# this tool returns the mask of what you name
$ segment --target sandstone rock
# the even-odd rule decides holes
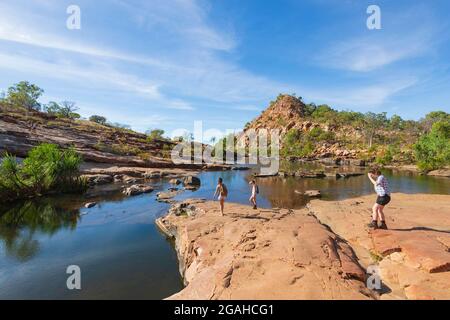
[[[148,179],[158,179],[162,177],[162,176],[161,172],[157,171],[153,172],[149,172],[144,175],[145,178]]]
[[[166,192],[159,192],[157,195],[157,200],[161,202],[171,202],[168,200],[170,200],[182,192],[182,190],[170,190]]]
[[[450,209],[448,205],[450,196],[446,195],[398,194],[392,194],[392,202],[385,209],[386,219],[389,230],[381,230],[369,231],[366,226],[370,218],[370,209],[373,204],[374,196],[368,196],[352,199],[336,202],[313,200],[309,205],[310,212],[335,232],[348,241],[355,251],[364,267],[375,264],[379,265],[382,282],[393,291],[381,297],[388,299],[450,299],[450,293]]]
[[[365,274],[350,246],[322,225],[305,210],[269,209],[254,211],[251,207],[227,202],[224,218],[221,216],[217,203],[206,202],[193,205],[189,203],[172,207],[172,213],[158,220],[157,224],[162,231],[175,238],[175,243],[179,258],[180,268],[187,286],[180,292],[168,299],[352,299],[372,299],[376,296],[364,287]],[[184,212],[185,207],[194,211],[189,215]]]
[[[304,195],[312,198],[316,198],[321,197],[321,191],[319,190],[308,190],[303,193]]]
[[[443,168],[445,169],[434,170],[427,173],[427,175],[431,176],[446,177],[450,177],[450,168]]]
[[[151,187],[146,185],[134,185],[125,189],[124,189],[123,193],[128,196],[134,196],[142,194],[147,193],[153,192],[155,190]]]

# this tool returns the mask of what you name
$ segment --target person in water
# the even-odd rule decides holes
[[[368,226],[373,229],[377,229],[378,228],[387,230],[387,226],[385,220],[385,216],[383,211],[385,207],[391,200],[391,195],[388,184],[387,180],[378,168],[374,168],[367,174],[370,180],[374,186],[377,197],[376,202],[372,209],[372,222]],[[378,219],[380,222],[380,226],[378,226]]]
[[[220,203],[220,208],[222,217],[224,214],[224,204],[226,199],[228,195],[228,191],[227,188],[223,182],[223,179],[219,177],[218,182],[214,196],[214,199],[217,195]]]
[[[257,209],[257,203],[256,199],[258,192],[259,194],[259,189],[257,185],[255,180],[251,180],[250,183],[249,183],[252,189],[251,193],[251,197],[249,199],[250,203],[253,205],[253,209]]]

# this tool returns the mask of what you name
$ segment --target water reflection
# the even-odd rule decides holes
[[[39,250],[39,242],[33,238],[37,231],[51,236],[61,229],[65,229],[74,230],[80,218],[80,213],[78,209],[70,210],[64,209],[56,206],[48,200],[38,201],[28,201],[19,203],[0,212],[0,239],[4,242],[5,252],[8,256],[14,257],[20,261],[26,261],[32,258]]]

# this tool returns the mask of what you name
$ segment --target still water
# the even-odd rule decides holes
[[[182,280],[179,274],[176,254],[171,243],[159,232],[154,223],[155,219],[166,213],[168,205],[156,201],[156,193],[169,187],[168,182],[163,180],[149,181],[157,190],[151,194],[127,198],[120,193],[119,184],[93,189],[85,196],[57,196],[0,207],[0,299],[162,299],[182,289]],[[373,188],[365,175],[346,179],[319,179],[281,178],[275,177],[258,179],[260,191],[259,207],[277,207],[300,208],[309,201],[295,192],[316,189],[322,190],[324,200],[343,199],[373,193]],[[194,192],[188,191],[179,195],[177,200],[194,197],[212,199],[217,178],[222,177],[229,190],[229,201],[247,204],[250,193],[248,183],[251,178],[252,171],[232,171],[228,172],[205,172],[198,175],[202,182],[201,188]],[[450,194],[450,179],[419,176],[412,173],[385,171],[393,192]],[[69,291],[66,286],[66,268],[70,265],[77,265],[81,268],[82,290]],[[93,201],[99,202],[93,209],[84,209],[84,203]],[[338,171],[350,171],[363,170],[355,168],[339,168]],[[307,169],[318,169],[317,165],[308,165]]]

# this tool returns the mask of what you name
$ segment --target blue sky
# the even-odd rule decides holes
[[[42,102],[67,100],[76,101],[84,118],[94,114],[104,115],[113,122],[128,124],[140,132],[150,128],[162,128],[169,132],[177,128],[192,129],[194,120],[202,120],[205,128],[236,129],[255,117],[280,93],[296,93],[307,102],[326,103],[338,109],[395,113],[409,119],[418,119],[431,110],[450,111],[450,32],[448,15],[450,4],[447,0],[420,1],[400,0],[395,1],[333,0],[216,0],[212,1],[192,0],[70,0],[17,0],[0,2],[0,91],[21,80],[32,81],[46,90]],[[366,26],[367,8],[371,3],[381,7],[382,30],[368,30]],[[76,3],[81,9],[81,30],[67,30],[66,25],[66,7]]]

